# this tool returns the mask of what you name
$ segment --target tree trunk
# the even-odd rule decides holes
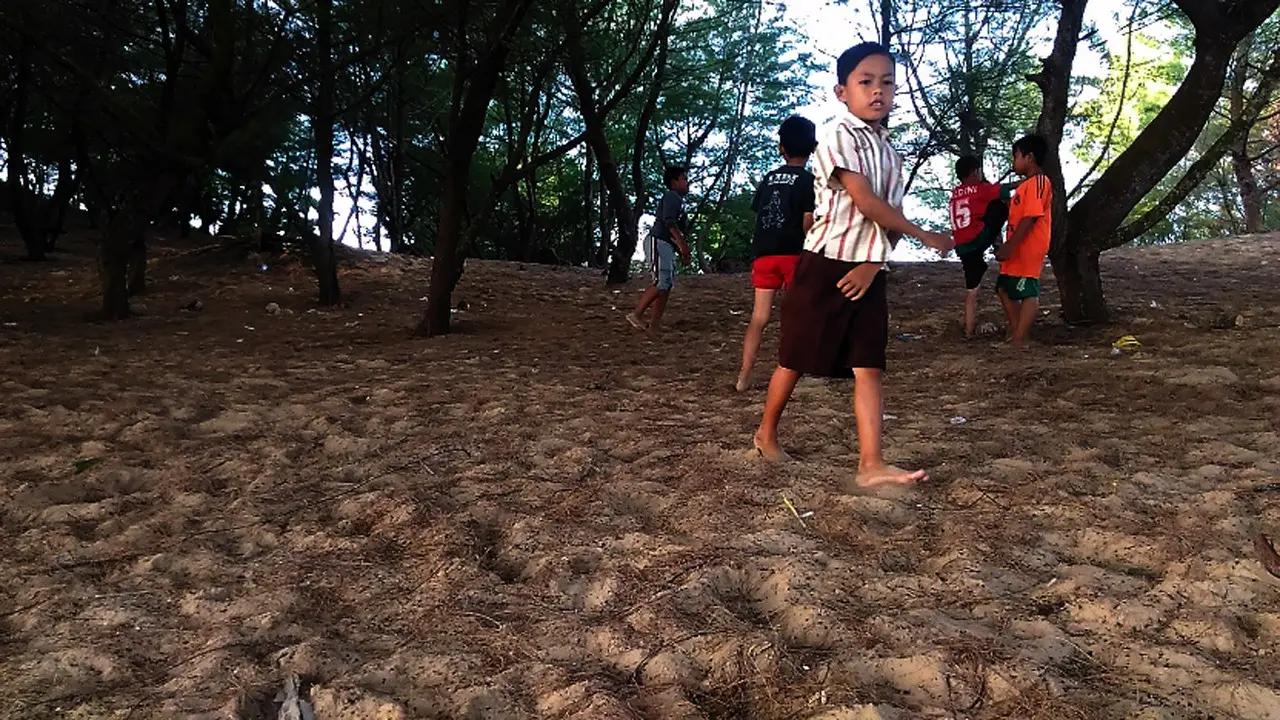
[[[464,243],[464,218],[466,211],[466,192],[470,179],[472,161],[484,126],[484,121],[514,36],[522,25],[534,0],[505,0],[495,11],[487,37],[487,44],[466,75],[455,71],[446,147],[447,167],[427,304],[417,329],[420,334],[430,337],[447,334],[450,328],[452,293],[462,275],[467,248]],[[469,20],[464,12],[459,19],[459,36],[465,38]],[[460,46],[459,53],[468,51]]]
[[[103,290],[102,318],[109,321],[116,321],[128,318],[131,314],[129,302],[129,265],[134,241],[142,225],[135,218],[135,212],[131,207],[120,211],[108,224],[101,243],[99,262],[100,277]]]
[[[332,47],[332,20],[333,0],[318,0],[316,7],[317,17],[317,49],[319,78],[313,121],[315,159],[320,198],[318,209],[318,234],[314,239],[313,262],[319,285],[319,303],[326,306],[338,304],[341,299],[334,242],[334,229],[333,225],[335,188],[333,175],[334,139],[334,81]]]
[[[892,14],[894,5],[892,0],[880,0],[880,19],[881,21],[879,42],[886,48],[890,48],[892,37]]]
[[[522,203],[526,208],[525,225],[522,229],[521,245],[523,250],[522,261],[530,261],[535,247],[539,241],[538,234],[538,206],[536,173],[530,175],[524,182]]]
[[[146,294],[147,286],[147,254],[146,223],[142,222],[137,229],[131,243],[128,262],[128,277],[127,290],[130,297]]]
[[[406,160],[407,115],[405,93],[405,71],[402,63],[398,62],[392,142],[390,162],[391,175],[388,184],[392,191],[392,221],[388,226],[390,250],[395,253],[403,253],[405,249],[404,235],[405,231],[403,195]]]
[[[1231,152],[1233,169],[1243,211],[1244,229],[1245,234],[1255,234],[1261,232],[1262,220],[1262,197],[1257,176],[1247,150],[1247,137]]]
[[[650,126],[654,117],[661,94],[666,73],[666,68],[669,49],[669,36],[665,33],[661,39],[656,57],[654,75],[650,83],[647,96],[636,125],[632,150],[632,165],[631,170],[633,190],[635,196],[633,215],[638,220],[645,212],[647,201],[647,192],[644,174],[644,162],[646,142]]]
[[[13,217],[27,250],[27,260],[42,261],[46,259],[46,236],[40,220],[41,213],[36,198],[43,193],[28,188],[28,174],[26,152],[27,103],[32,89],[32,40],[24,33],[18,45],[16,61],[16,75],[12,92],[11,123],[6,150],[8,162],[7,174],[12,197],[12,206]],[[24,21],[29,22],[28,12],[23,11]]]
[[[1068,248],[1058,254],[1052,265],[1065,318],[1068,323],[1085,322],[1091,318],[1106,318],[1108,314],[1100,276],[1100,253],[1095,251],[1084,251],[1074,248]],[[1073,311],[1068,315],[1067,308]]]
[[[618,243],[613,253],[606,279],[607,284],[624,284],[630,279],[631,261],[637,247],[638,239],[638,229],[625,193],[617,167],[612,158],[610,149],[602,127],[597,127],[596,131],[589,133],[594,136],[593,146],[599,160],[600,175],[607,188],[618,236]]]
[[[1042,106],[1036,130],[1047,139],[1051,150],[1043,168],[1055,189],[1052,200],[1052,217],[1050,259],[1059,282],[1063,318],[1069,323],[1085,318],[1083,307],[1103,302],[1099,277],[1096,282],[1085,279],[1084,274],[1092,264],[1078,262],[1074,252],[1069,252],[1066,240],[1069,229],[1065,183],[1059,155],[1069,108],[1071,77],[1088,0],[1064,0],[1051,56],[1043,60],[1041,71],[1030,78],[1042,91]],[[1098,288],[1098,297],[1085,300],[1085,294],[1093,287]],[[1070,294],[1063,287],[1071,287]]]
[[[1230,152],[1232,165],[1243,213],[1244,229],[1245,234],[1254,234],[1260,231],[1262,220],[1262,199],[1258,181],[1249,152],[1251,132],[1246,132],[1232,144]],[[1245,119],[1246,107],[1246,86],[1250,58],[1255,42],[1255,35],[1250,35],[1240,46],[1235,58],[1229,92],[1229,114],[1232,122],[1239,122]]]
[[[595,234],[593,224],[594,196],[593,198],[594,158],[589,148],[584,151],[583,191],[582,198],[583,217],[580,225],[578,245],[581,249],[582,255],[588,263],[592,263],[593,255]]]
[[[144,235],[148,223],[147,218],[152,217],[159,211],[172,189],[180,183],[181,178],[171,172],[163,171],[155,175],[149,184],[130,196],[109,221],[99,247],[99,270],[103,293],[102,318],[111,321],[123,320],[130,316],[129,299],[135,289],[139,292],[145,290],[146,250]]]
[[[58,180],[52,197],[48,204],[44,221],[45,239],[45,249],[50,252],[56,250],[57,239],[64,231],[65,219],[73,199],[79,186],[79,173],[73,169],[72,159],[68,154],[59,159],[58,172]]]
[[[604,128],[604,119],[600,114],[586,68],[580,34],[575,30],[569,30],[569,73],[586,129],[587,141],[596,157],[599,175],[608,197],[619,237],[606,277],[607,284],[621,284],[629,280],[631,258],[637,248],[637,226]]]
[[[470,157],[465,162],[451,163],[443,194],[429,288],[427,308],[418,328],[420,333],[430,338],[449,333],[452,310],[451,295],[462,274],[464,261],[456,252],[459,238],[463,230],[463,220],[466,210],[466,190],[470,167]]]
[[[596,261],[596,267],[607,270],[609,266],[609,261],[613,248],[613,219],[612,206],[609,201],[609,191],[601,181],[598,191],[600,203],[599,217],[600,221],[600,241],[597,248]]]

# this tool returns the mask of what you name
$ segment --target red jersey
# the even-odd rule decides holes
[[[966,244],[974,240],[984,228],[983,219],[989,204],[1001,196],[1001,186],[995,183],[980,182],[961,184],[953,189],[950,201],[950,213],[953,237],[956,245]]]

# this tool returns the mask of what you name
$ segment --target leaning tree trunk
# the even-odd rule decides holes
[[[607,194],[619,237],[606,277],[607,284],[620,284],[629,281],[631,259],[637,247],[637,226],[604,128],[604,118],[600,115],[593,89],[587,74],[584,55],[580,42],[581,38],[571,32],[569,73],[586,129],[587,141],[596,158],[599,176]]]
[[[1280,0],[1236,0],[1232,2],[1205,3],[1192,0],[1173,0],[1195,27],[1195,58],[1185,78],[1167,104],[1070,210],[1067,234],[1053,254],[1056,275],[1068,284],[1060,287],[1064,318],[1071,323],[1107,322],[1109,315],[1096,262],[1091,257],[1124,244],[1130,240],[1120,230],[1134,208],[1190,151],[1209,120],[1222,91],[1233,54],[1241,41],[1280,7]],[[1057,270],[1060,263],[1068,264],[1064,271]]]

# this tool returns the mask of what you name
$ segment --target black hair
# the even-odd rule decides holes
[[[977,157],[970,155],[966,155],[959,158],[955,166],[955,171],[958,178],[962,180],[969,177],[974,172],[981,169],[981,162]]]
[[[687,168],[680,166],[670,166],[665,168],[663,177],[665,186],[670,189],[673,183],[681,176],[687,176]]]
[[[864,59],[875,56],[884,56],[893,61],[893,56],[887,47],[876,42],[864,42],[848,49],[838,57],[836,68],[836,74],[840,85],[846,85],[849,76]]]
[[[817,147],[816,130],[815,124],[809,120],[799,115],[792,115],[783,122],[779,130],[780,141],[787,158],[805,158],[811,155]]]
[[[1038,166],[1043,166],[1047,158],[1049,150],[1049,145],[1047,141],[1043,136],[1036,134],[1030,134],[1016,141],[1013,146],[1013,150],[1021,155],[1033,155]]]

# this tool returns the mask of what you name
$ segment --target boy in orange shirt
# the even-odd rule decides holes
[[[1016,347],[1022,347],[1039,310],[1040,278],[1051,240],[1053,186],[1042,170],[1049,149],[1047,141],[1039,135],[1027,135],[1013,145],[1013,170],[1025,178],[1016,190],[1009,209],[1009,238],[995,255],[1002,264],[997,282],[997,290],[1009,324],[1010,342]]]

